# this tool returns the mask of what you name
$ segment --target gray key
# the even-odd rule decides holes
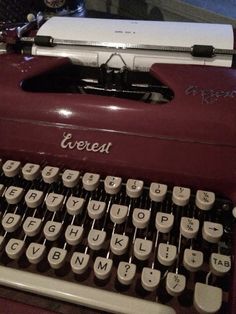
[[[120,177],[108,176],[105,178],[104,185],[104,186],[106,193],[113,195],[117,194],[120,191],[122,183],[122,179]]]
[[[166,289],[168,293],[172,296],[178,296],[182,294],[186,286],[186,277],[183,275],[170,272],[169,272],[166,279]]]
[[[79,171],[71,170],[67,170],[69,169],[65,170],[62,176],[62,179],[64,186],[71,188],[75,187],[78,183],[79,181],[80,173]]]
[[[131,198],[137,198],[141,195],[143,190],[144,182],[140,180],[128,179],[126,185],[126,191],[127,195]]]
[[[24,178],[25,179],[29,181],[32,181],[36,179],[38,176],[40,172],[40,166],[37,164],[27,163],[27,165],[26,163],[22,169],[22,173]]]
[[[97,189],[98,186],[100,181],[100,176],[99,174],[91,173],[85,173],[82,179],[83,186],[85,190],[89,191],[93,191]]]
[[[22,188],[13,186],[11,186],[6,190],[5,195],[5,197],[8,203],[8,204],[12,204],[14,205],[20,202],[23,196],[24,192],[24,190]]]
[[[117,275],[119,282],[125,285],[130,285],[132,282],[135,276],[136,272],[136,265],[131,263],[124,262],[120,262],[118,267],[117,274]]]
[[[158,183],[151,183],[149,192],[149,196],[152,201],[157,202],[162,202],[166,196],[167,192],[167,185],[162,184]]]
[[[23,229],[26,235],[32,237],[38,234],[41,229],[42,224],[42,220],[38,218],[32,217],[27,217],[23,225]]]
[[[46,166],[42,171],[42,177],[45,183],[47,183],[52,184],[52,183],[57,181],[59,175],[59,171],[60,171],[58,167],[56,167]]]
[[[218,243],[223,234],[223,225],[218,223],[216,223],[209,221],[204,221],[202,231],[202,238],[211,243]]]
[[[45,236],[47,240],[51,241],[55,241],[60,235],[62,227],[62,223],[57,222],[53,221],[47,221],[47,222],[44,227],[43,231]]]
[[[116,255],[122,255],[126,252],[128,248],[129,240],[128,236],[114,233],[111,238],[110,245],[111,251]]]
[[[53,269],[58,269],[62,267],[65,262],[66,257],[67,253],[67,250],[61,248],[53,247],[52,247],[49,252],[48,257],[48,261],[50,265]]]
[[[222,289],[217,287],[197,282],[195,285],[194,294],[194,306],[199,313],[217,313],[220,309],[222,304],[222,300],[223,296]]]
[[[5,248],[5,250],[9,258],[13,259],[17,259],[22,255],[24,248],[24,241],[17,239],[12,238],[12,239],[9,240]]]
[[[128,207],[123,205],[113,204],[110,211],[110,216],[111,220],[113,223],[122,224],[126,219],[128,211]]]
[[[36,208],[41,205],[41,204],[43,200],[44,196],[42,191],[34,190],[30,190],[26,193],[25,197],[25,201],[28,207],[31,208]]]
[[[2,221],[2,225],[5,231],[10,232],[14,232],[19,226],[21,222],[21,216],[17,214],[9,213],[8,213],[3,217]]]
[[[89,217],[92,219],[99,219],[104,215],[106,207],[106,203],[104,202],[92,200],[90,200],[87,207]]]
[[[161,275],[160,271],[158,270],[146,267],[144,267],[142,271],[141,279],[141,283],[144,289],[148,291],[154,291],[158,286],[160,281]]]
[[[188,270],[192,272],[194,272],[198,271],[202,267],[204,259],[203,253],[201,251],[189,249],[187,247],[184,252],[183,263],[184,267]]]
[[[18,174],[20,170],[21,164],[19,161],[9,160],[8,160],[3,164],[2,169],[5,175],[5,176],[9,177],[13,177],[17,175]]]
[[[210,266],[212,273],[218,276],[223,276],[227,274],[230,271],[231,267],[231,257],[229,256],[217,253],[211,253],[210,260]]]
[[[135,239],[134,248],[134,254],[136,258],[143,261],[148,259],[152,251],[152,241],[148,240],[140,239],[141,238],[137,238]]]
[[[70,225],[68,225],[65,234],[66,242],[71,245],[77,245],[81,241],[84,229],[82,226]]]
[[[74,252],[73,254],[70,262],[71,266],[73,272],[77,274],[83,274],[86,270],[88,266],[90,257],[88,254],[78,252]]]
[[[64,195],[55,193],[49,193],[46,200],[46,205],[48,210],[54,212],[60,210],[61,207],[63,203],[64,197]]]
[[[145,209],[137,208],[135,208],[133,212],[132,219],[133,225],[138,228],[143,229],[147,227],[150,219],[150,211]]]
[[[76,215],[80,214],[84,206],[85,200],[83,198],[73,197],[75,196],[70,196],[67,201],[66,203],[66,207],[67,211],[70,215]]]
[[[95,276],[99,279],[104,280],[108,278],[110,274],[112,269],[113,261],[110,259],[105,258],[101,257],[97,257],[94,264],[94,272]]]
[[[162,265],[167,266],[171,266],[174,262],[177,256],[177,248],[176,246],[164,243],[160,243],[158,247],[158,260]]]
[[[38,244],[40,243],[31,242],[26,251],[26,256],[30,263],[35,264],[39,263],[43,258],[46,252],[46,246],[43,244]]]
[[[91,230],[90,231],[88,237],[88,243],[89,247],[93,250],[101,250],[99,249],[103,248],[106,237],[106,232],[101,230],[93,229]]]

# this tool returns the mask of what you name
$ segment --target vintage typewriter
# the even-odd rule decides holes
[[[235,242],[236,192],[236,71],[234,65],[234,50],[233,29],[229,26],[134,21],[77,19],[66,17],[53,17],[44,23],[40,15],[21,28],[1,30],[0,79],[0,153],[1,157],[0,194],[1,225],[0,232],[0,284],[9,288],[47,297],[63,302],[114,313],[234,313],[236,306]],[[39,30],[33,28],[40,24]]]

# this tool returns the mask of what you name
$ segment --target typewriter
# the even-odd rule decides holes
[[[53,17],[43,23],[39,17],[20,28],[1,30],[0,117],[0,153],[1,157],[0,192],[1,225],[0,230],[0,284],[13,290],[42,296],[75,305],[73,314],[82,306],[98,311],[114,313],[234,313],[236,306],[235,242],[236,192],[236,72],[234,62],[234,48],[233,31],[230,26],[115,20],[77,19],[70,17]],[[39,30],[33,28],[40,23]]]

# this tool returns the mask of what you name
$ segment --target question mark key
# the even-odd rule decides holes
[[[130,285],[132,282],[135,276],[136,272],[136,265],[131,263],[124,262],[120,262],[118,268],[117,273],[118,281],[122,284],[126,285]]]

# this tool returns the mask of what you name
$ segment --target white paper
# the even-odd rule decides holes
[[[42,35],[51,36],[56,39],[73,40],[83,41],[101,44],[108,43],[113,43],[139,45],[173,46],[180,47],[191,47],[194,45],[211,45],[215,48],[228,49],[233,49],[234,43],[233,29],[231,25],[194,23],[170,22],[149,21],[97,19],[65,17],[53,17],[46,22],[39,30],[37,35]],[[198,64],[230,67],[232,64],[232,56],[219,55],[213,58],[196,58],[187,53],[166,53],[153,51],[135,50],[125,50],[113,48],[85,47],[67,47],[57,46],[52,48],[48,48],[34,47],[33,53],[40,55],[62,55],[70,57],[75,62],[93,66],[99,66],[104,63],[115,53],[116,55],[111,58],[109,65],[119,67],[125,64],[132,69],[147,71],[153,63]],[[86,54],[88,54],[88,59],[86,62]]]

